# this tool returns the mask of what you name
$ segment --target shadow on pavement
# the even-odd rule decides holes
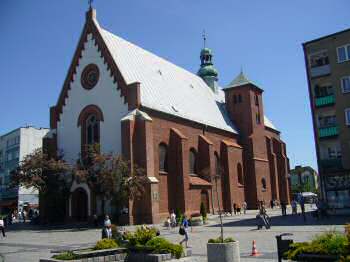
[[[328,218],[317,219],[311,216],[311,212],[306,212],[306,221],[303,220],[303,216],[301,214],[299,215],[275,216],[271,217],[271,226],[293,226],[314,225],[343,225],[350,222],[350,218],[347,216],[331,216]],[[236,221],[225,222],[223,227],[245,227],[243,226],[249,227],[256,226],[256,218],[250,218],[248,219],[243,219]],[[221,224],[210,225],[209,227],[219,227]]]
[[[85,231],[94,228],[85,223],[83,224],[69,224],[49,225],[34,225],[30,223],[15,223],[6,227],[6,231],[10,232],[13,231],[19,231],[23,230],[30,231],[53,231],[51,232],[58,231],[63,231],[72,232]]]

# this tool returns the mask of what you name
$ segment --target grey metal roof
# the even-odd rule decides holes
[[[127,84],[135,83],[140,81],[141,105],[148,108],[217,128],[234,133],[238,133],[238,130],[230,119],[226,110],[224,93],[220,88],[216,94],[211,89],[200,77],[156,55],[133,44],[103,29],[96,23],[99,30],[121,73]],[[276,129],[268,119],[264,117],[265,125],[271,128]],[[247,78],[242,78],[241,82],[247,80]]]
[[[229,118],[222,99],[223,95],[214,93],[200,77],[157,56],[99,27],[102,36],[127,84],[130,84],[137,81],[141,83],[140,89],[142,106],[193,121],[217,128],[234,133],[238,133],[237,129]]]

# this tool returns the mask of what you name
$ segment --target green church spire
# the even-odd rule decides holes
[[[214,66],[212,61],[213,57],[213,53],[212,50],[206,47],[206,37],[205,33],[203,34],[204,48],[201,50],[200,55],[201,65],[199,70],[196,74],[201,77],[213,91],[214,92],[216,93],[218,88],[217,84],[218,78],[218,72]]]

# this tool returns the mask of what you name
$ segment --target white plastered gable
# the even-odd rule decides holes
[[[57,137],[58,149],[63,151],[64,159],[73,164],[79,156],[81,148],[81,127],[77,125],[79,115],[84,108],[89,105],[97,105],[101,110],[104,117],[104,121],[100,123],[100,136],[101,152],[119,154],[121,153],[121,126],[120,119],[128,113],[128,106],[117,87],[117,83],[114,83],[113,79],[103,58],[91,34],[89,34],[86,42],[73,79],[60,116],[60,120],[57,124]],[[94,63],[98,66],[100,74],[98,83],[93,89],[89,90],[84,89],[81,84],[81,74],[85,67],[90,63]]]

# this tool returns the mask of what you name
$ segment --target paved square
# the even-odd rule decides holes
[[[226,237],[231,236],[238,240],[240,244],[241,261],[277,261],[277,252],[275,235],[287,232],[294,234],[291,238],[297,241],[304,241],[309,239],[316,234],[332,229],[343,231],[343,224],[350,221],[345,217],[333,217],[329,219],[317,220],[308,214],[306,223],[301,216],[294,216],[280,217],[280,209],[275,210],[267,210],[272,219],[272,226],[270,230],[257,230],[255,224],[255,219],[256,211],[248,211],[247,215],[229,216],[224,216],[224,233]],[[99,229],[76,228],[66,229],[45,229],[28,225],[19,224],[13,226],[8,230],[7,237],[0,239],[0,252],[5,258],[5,262],[16,262],[20,261],[37,262],[40,257],[47,257],[51,256],[50,251],[53,250],[86,247],[94,245],[101,235]],[[210,218],[209,225],[194,227],[190,235],[190,240],[189,244],[192,248],[194,256],[183,261],[206,261],[206,244],[209,238],[218,237],[220,232],[219,222],[218,217],[214,216]],[[169,230],[160,226],[161,231],[161,235],[175,242],[179,242],[182,238],[178,233],[178,229],[174,230]],[[256,240],[258,251],[263,254],[259,257],[250,257],[253,240]],[[127,229],[134,230],[133,225]]]

